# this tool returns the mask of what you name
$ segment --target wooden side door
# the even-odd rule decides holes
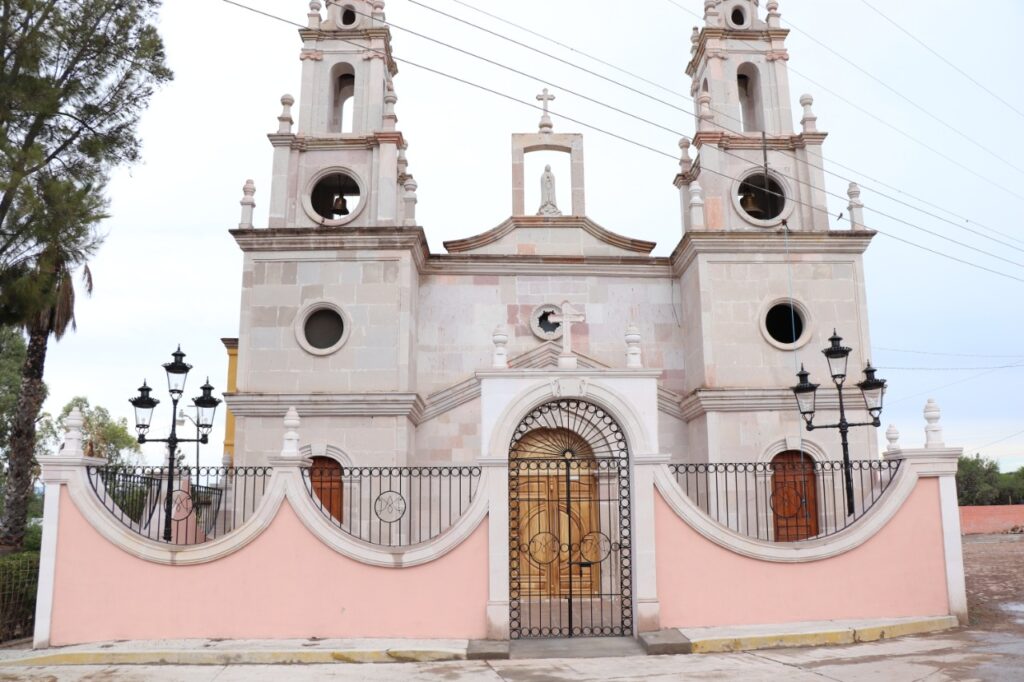
[[[313,457],[309,475],[313,490],[323,509],[327,511],[338,523],[343,523],[343,485],[341,464],[332,458],[324,457]]]
[[[774,522],[775,542],[795,542],[816,536],[819,531],[817,501],[817,490],[813,459],[808,455],[795,450],[778,454],[773,460],[773,469],[771,485],[771,506]]]

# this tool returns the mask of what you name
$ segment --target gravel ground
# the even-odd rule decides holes
[[[1019,634],[1024,638],[1024,535],[990,535],[964,536],[964,553],[970,623],[972,629]]]

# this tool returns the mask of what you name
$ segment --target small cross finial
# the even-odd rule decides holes
[[[549,103],[557,98],[550,94],[548,89],[544,88],[541,94],[536,96],[536,99],[542,103],[543,108],[543,112],[539,128],[541,133],[549,133],[553,131],[553,125],[549,113]]]

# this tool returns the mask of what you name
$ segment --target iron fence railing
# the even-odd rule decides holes
[[[864,460],[851,462],[855,508],[852,515],[847,514],[843,463],[839,461],[815,461],[809,458],[769,463],[726,463],[670,464],[670,470],[687,496],[712,519],[738,533],[755,539],[779,542],[792,542],[829,536],[845,529],[861,518],[879,501],[899,470],[900,460]]]
[[[0,643],[29,637],[33,634],[39,564],[39,554],[32,552],[22,553],[0,557]]]
[[[356,467],[340,468],[315,466],[303,469],[303,477],[308,491],[317,506],[332,523],[351,536],[374,545],[391,546],[408,546],[424,542],[440,535],[453,526],[475,499],[481,474],[480,467],[394,467],[374,468]]]
[[[166,512],[168,484],[168,467],[130,467],[108,466],[88,466],[89,480],[99,500],[122,524],[148,539],[178,545],[194,545],[204,543],[231,532],[254,514],[263,498],[271,472],[270,467],[223,467],[175,468],[171,476],[170,497],[171,507],[170,540],[166,539]]]

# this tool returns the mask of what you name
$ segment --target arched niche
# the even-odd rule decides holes
[[[527,210],[525,198],[525,158],[527,154],[535,152],[561,152],[570,156],[571,215],[577,217],[586,216],[585,205],[583,143],[583,135],[576,134],[534,133],[536,134],[517,134],[512,136],[513,215],[518,216],[532,215]]]
[[[333,66],[330,72],[330,81],[331,95],[329,99],[328,128],[331,133],[354,133],[355,107],[356,100],[355,95],[355,68],[347,62],[339,62]]]
[[[764,130],[764,110],[762,96],[761,76],[757,66],[749,62],[745,62],[738,67],[737,74],[737,86],[742,127],[744,132],[760,132]]]

